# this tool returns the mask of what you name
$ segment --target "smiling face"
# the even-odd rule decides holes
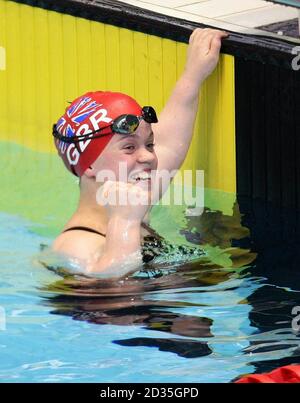
[[[148,189],[151,187],[150,176],[157,168],[158,161],[154,149],[154,136],[150,124],[142,121],[133,135],[126,135],[114,134],[111,140],[102,153],[92,165],[93,176],[96,176],[98,172],[105,171],[113,172],[117,181],[126,181]]]

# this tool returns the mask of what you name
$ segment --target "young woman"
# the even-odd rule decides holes
[[[178,170],[187,154],[192,137],[194,124],[198,107],[199,90],[202,83],[214,69],[218,61],[222,38],[228,36],[225,32],[209,29],[196,29],[191,35],[188,48],[186,66],[158,120],[152,107],[142,107],[133,99],[125,94],[109,92],[90,92],[76,99],[66,110],[53,129],[56,147],[66,166],[72,173],[80,177],[80,199],[77,209],[53,244],[52,249],[62,255],[76,260],[86,273],[95,273],[112,272],[126,262],[131,261],[131,268],[142,263],[141,245],[145,236],[154,236],[153,230],[147,226],[149,209],[164,193],[166,186],[159,186],[155,180],[156,172]]]

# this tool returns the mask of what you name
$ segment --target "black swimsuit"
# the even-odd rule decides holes
[[[149,275],[149,268],[151,272],[151,275],[159,276],[163,275],[160,267],[162,263],[164,264],[166,255],[168,258],[168,268],[170,268],[170,262],[186,261],[191,258],[195,259],[204,256],[204,251],[194,247],[189,247],[185,245],[176,246],[169,243],[166,239],[162,237],[154,230],[146,224],[142,223],[142,225],[150,234],[143,237],[143,241],[141,245],[142,260],[145,265],[147,275]],[[42,265],[62,276],[69,275],[69,271],[63,267],[57,267],[41,261]],[[62,232],[67,232],[73,230],[80,230],[92,233],[105,237],[106,235],[98,231],[88,227],[82,226],[75,226],[66,229]],[[41,251],[48,247],[46,245],[41,245]],[[158,260],[154,261],[156,257]],[[149,266],[146,264],[150,263]]]
[[[144,236],[144,241],[142,245],[142,249],[143,261],[144,263],[148,263],[161,253],[161,249],[163,248],[163,238],[160,236],[152,229],[144,223],[141,223],[142,227],[146,229],[151,235]],[[74,230],[80,230],[89,232],[97,234],[101,236],[105,237],[106,235],[98,231],[88,227],[82,226],[76,226],[65,229],[62,233]]]

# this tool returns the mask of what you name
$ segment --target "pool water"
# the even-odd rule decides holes
[[[22,151],[22,162],[26,175],[21,177],[14,163],[6,165],[15,179],[14,184],[3,181],[0,220],[0,352],[0,382],[229,382],[243,374],[268,371],[285,364],[300,363],[299,333],[292,328],[292,309],[300,304],[299,245],[297,231],[287,237],[290,242],[269,235],[281,231],[282,226],[271,228],[257,219],[261,208],[250,211],[242,216],[239,211],[250,204],[237,203],[235,196],[206,191],[207,208],[201,220],[194,218],[187,219],[178,207],[154,208],[151,220],[152,225],[175,245],[177,264],[166,255],[157,263],[121,279],[94,280],[62,275],[47,269],[40,262],[40,245],[51,243],[75,203],[74,179],[60,176],[61,184],[54,181],[59,168],[50,155],[38,155],[16,147],[13,151],[17,159]],[[182,243],[205,251],[202,258],[178,263]],[[74,194],[67,203],[63,202],[71,189]],[[162,217],[168,218],[161,225]]]

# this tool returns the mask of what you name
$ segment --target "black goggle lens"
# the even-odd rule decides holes
[[[153,107],[149,106],[144,106],[142,110],[142,118],[148,123],[157,123],[158,121],[156,113]]]
[[[148,123],[157,123],[158,121],[156,113],[153,107],[147,106],[142,108],[142,115],[141,117],[134,115],[122,115],[115,119],[112,125],[112,131],[119,134],[133,134],[136,130],[140,124],[140,120],[143,119]]]
[[[131,134],[135,132],[139,125],[139,119],[137,116],[133,115],[122,115],[116,119],[115,120],[112,125],[112,131],[119,134]]]

